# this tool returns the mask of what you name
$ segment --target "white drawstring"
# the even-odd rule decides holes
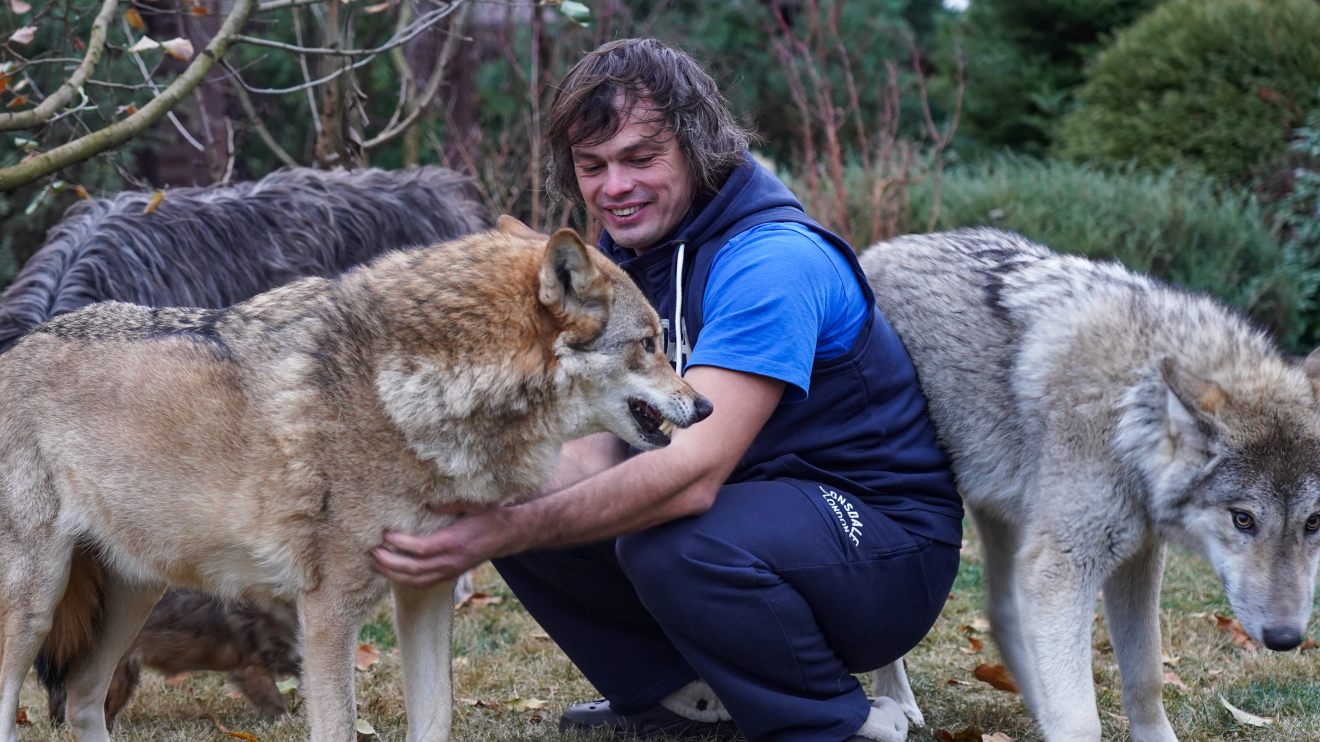
[[[685,371],[682,327],[681,323],[682,315],[683,288],[683,269],[685,249],[685,243],[679,241],[677,252],[677,262],[675,276],[675,289],[674,332],[676,351],[676,370],[681,377]]]

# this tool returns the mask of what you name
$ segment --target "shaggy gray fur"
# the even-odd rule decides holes
[[[225,307],[303,276],[331,276],[389,250],[442,242],[489,226],[483,209],[460,193],[465,177],[444,168],[427,167],[409,171],[295,169],[278,171],[261,180],[221,187],[171,189],[154,213],[142,214],[153,194],[129,191],[108,199],[79,202],[50,232],[46,243],[29,261],[0,299],[0,353],[7,349],[27,330],[55,316],[98,301],[115,300],[151,306]]]

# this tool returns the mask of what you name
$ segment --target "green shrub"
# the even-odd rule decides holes
[[[1206,291],[1247,312],[1252,319],[1271,329],[1287,347],[1297,349],[1298,340],[1309,332],[1301,313],[1307,303],[1306,287],[1282,249],[1272,237],[1262,210],[1252,197],[1235,192],[1221,193],[1206,176],[1178,170],[1155,174],[1125,170],[1112,173],[1068,162],[1003,159],[989,164],[953,169],[945,174],[937,231],[972,226],[991,226],[1015,231],[1061,252],[1074,253],[1101,260],[1116,260],[1133,269],[1196,291]],[[928,182],[913,188],[907,226],[912,231],[924,231],[930,215],[932,188]]]
[[[1071,158],[1108,163],[1134,162],[1151,169],[1190,165],[1237,183],[1285,152],[1292,130],[1316,104],[1320,80],[1320,4],[1313,0],[1171,0],[1120,33],[1113,46],[1098,56],[1077,96],[1082,105],[1061,123],[1059,153]]]

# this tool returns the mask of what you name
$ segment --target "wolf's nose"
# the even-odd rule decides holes
[[[1266,647],[1274,651],[1284,651],[1293,649],[1301,644],[1302,639],[1301,632],[1291,627],[1267,627],[1262,630],[1262,638]]]
[[[705,396],[698,395],[694,403],[695,413],[695,418],[692,423],[699,422],[707,418],[713,411],[713,405]]]

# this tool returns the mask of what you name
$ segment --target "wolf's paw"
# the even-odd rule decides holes
[[[873,706],[881,700],[892,701],[901,709],[903,713],[912,725],[920,727],[924,727],[925,725],[923,713],[917,705],[915,699],[909,694],[908,699],[898,700],[890,699],[886,697],[877,698]]]
[[[866,723],[856,732],[856,736],[879,742],[904,742],[907,738],[909,723],[907,715],[897,702],[887,697],[878,697],[873,702]]]

